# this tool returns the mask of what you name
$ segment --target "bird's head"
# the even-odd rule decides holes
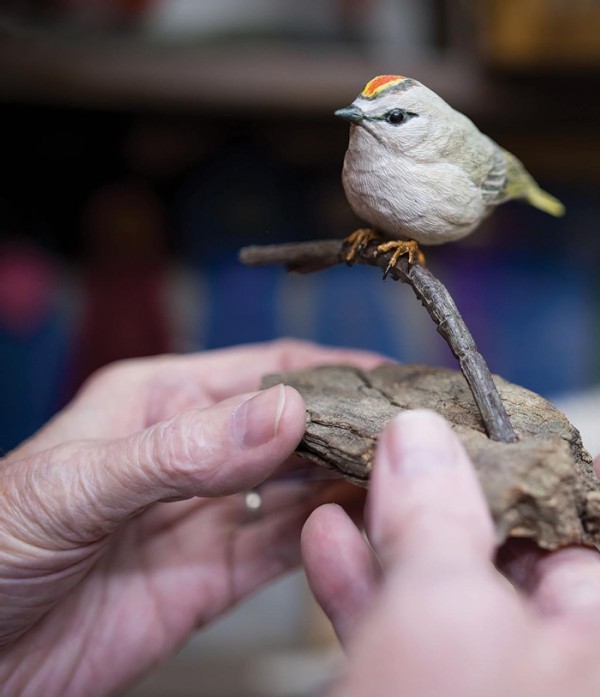
[[[451,109],[442,99],[419,82],[411,78],[395,75],[381,75],[370,80],[359,95],[350,106],[336,110],[335,115],[350,122],[352,135],[367,134],[390,151],[400,154],[422,147],[429,137],[436,122],[443,118],[445,111]]]

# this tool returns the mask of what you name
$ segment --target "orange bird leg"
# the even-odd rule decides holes
[[[344,241],[345,245],[350,245],[350,249],[346,254],[346,263],[350,265],[352,264],[355,258],[356,254],[364,249],[368,243],[377,238],[378,236],[371,228],[361,228],[350,234]]]
[[[394,250],[386,269],[383,278],[386,279],[391,270],[396,264],[399,258],[404,255],[408,255],[409,264],[414,264],[425,265],[425,257],[419,247],[418,243],[414,240],[402,241],[398,240],[394,240],[380,244],[377,248],[377,253],[385,253]]]

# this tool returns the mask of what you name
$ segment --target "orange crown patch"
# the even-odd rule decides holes
[[[393,88],[405,83],[407,87],[415,83],[409,78],[398,75],[382,75],[374,78],[367,83],[361,93],[362,98],[372,99],[379,95],[383,91]]]

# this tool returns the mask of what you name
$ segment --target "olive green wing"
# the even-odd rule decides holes
[[[523,199],[531,205],[554,216],[562,216],[565,211],[563,204],[557,199],[541,189],[519,160],[508,151],[498,147],[494,155],[492,166],[481,186],[481,192],[482,198],[487,205],[499,205],[510,199]]]
[[[481,197],[487,205],[498,205],[511,198],[507,191],[509,175],[508,168],[508,161],[504,154],[504,151],[497,147],[494,152],[492,165],[480,186]]]

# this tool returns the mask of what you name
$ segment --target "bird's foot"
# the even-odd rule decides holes
[[[357,254],[364,250],[368,243],[377,238],[379,236],[370,228],[361,228],[353,232],[344,240],[344,244],[350,246],[345,258],[347,264],[352,265]]]
[[[377,245],[377,253],[385,253],[394,250],[383,276],[384,281],[392,269],[397,263],[401,256],[407,255],[409,264],[414,264],[425,265],[425,257],[419,247],[418,243],[414,240],[403,241],[399,240],[394,240]]]

